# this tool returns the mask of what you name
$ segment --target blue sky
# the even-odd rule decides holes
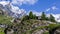
[[[27,10],[31,10],[42,11],[46,9],[47,8],[52,7],[50,6],[55,5],[53,4],[58,2],[54,0],[39,0],[33,5],[22,5],[21,8],[23,8]]]
[[[30,5],[28,4],[24,5],[24,4],[19,7],[22,8],[26,10],[26,11],[33,10],[38,12],[42,12],[43,11],[47,13],[52,13],[57,14],[55,13],[60,13],[60,10],[59,10],[58,10],[59,8],[60,9],[60,4],[60,0],[38,0],[34,5]],[[47,12],[45,11],[48,9],[52,7],[56,6],[54,7],[57,8],[58,8],[56,11],[56,9],[54,10],[52,10],[52,9]]]

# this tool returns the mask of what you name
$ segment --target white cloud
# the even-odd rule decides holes
[[[8,4],[10,2],[8,1],[0,1],[0,5],[1,4],[4,6]]]
[[[47,9],[45,10],[48,11],[51,9],[49,8]]]
[[[60,9],[55,6],[53,6],[47,9],[46,10],[46,11],[55,10]]]
[[[34,4],[39,0],[6,0],[10,2],[11,1],[11,3],[15,5],[19,5],[19,6],[23,4],[27,4],[32,5]],[[0,0],[1,1],[7,1],[5,0]]]
[[[51,9],[55,10],[58,9],[56,6],[52,6]]]
[[[41,16],[42,12],[33,11],[33,15],[34,14],[37,16]]]
[[[49,19],[50,15],[51,14],[46,14],[46,18],[47,16]]]
[[[60,14],[52,14],[55,18],[56,21],[59,22],[60,22]]]
[[[12,4],[22,5],[23,4],[31,4],[31,5],[35,4],[38,0],[12,0]]]

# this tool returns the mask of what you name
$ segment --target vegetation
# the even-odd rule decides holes
[[[44,12],[42,12],[41,19],[46,20],[46,16]]]
[[[29,18],[32,19],[36,19],[36,15],[33,14],[32,11],[29,13]]]
[[[29,14],[29,18],[32,19],[33,19],[33,13],[31,11]]]
[[[50,16],[49,20],[52,22],[56,22],[55,18],[51,15],[53,14],[50,14]]]
[[[42,34],[49,34],[49,32],[45,32]]]
[[[10,28],[14,30],[15,34],[17,34],[18,32],[21,32],[20,34],[32,34],[34,31],[39,30],[44,28],[49,28],[49,30],[52,30],[54,28],[59,26],[58,24],[49,24],[48,26],[45,26],[45,24],[47,24],[47,22],[45,23],[45,21],[49,20],[49,21],[51,21],[51,22],[56,22],[54,17],[52,16],[52,14],[50,14],[50,18],[46,17],[46,14],[44,12],[42,12],[42,15],[40,16],[42,20],[42,21],[41,21],[37,19],[38,16],[35,15],[35,14],[32,13],[32,11],[29,13],[30,14],[23,17],[23,19],[22,20],[20,20],[20,18],[19,18],[18,19],[16,18],[16,19],[14,19],[14,21],[12,23],[11,21],[13,18],[7,15],[4,15],[2,14],[0,15],[0,24],[5,24],[5,25],[9,25]],[[3,29],[0,28],[0,32],[1,34],[4,34],[4,30],[5,30],[5,28]],[[49,34],[49,32],[44,32],[44,34]],[[18,22],[18,21],[21,21],[21,22]],[[41,24],[40,26],[39,24]],[[36,27],[36,26],[38,26]],[[8,16],[8,17],[7,17]],[[44,26],[43,26],[44,25]],[[12,27],[11,26],[12,26]]]
[[[0,28],[0,34],[5,34],[4,31],[5,28]]]
[[[56,22],[56,21],[52,14],[51,13],[49,18],[47,17],[46,16],[44,12],[43,11],[41,16],[40,16],[42,20],[48,20],[46,21]],[[23,19],[24,20],[35,19],[39,18],[34,14],[33,15],[32,11],[28,14],[30,15],[26,15]]]
[[[3,15],[0,15],[0,24],[12,25],[11,20],[13,19],[11,17],[7,17]]]

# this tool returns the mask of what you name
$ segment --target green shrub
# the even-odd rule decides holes
[[[49,34],[49,32],[45,32],[42,34]]]

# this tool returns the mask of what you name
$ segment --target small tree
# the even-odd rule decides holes
[[[29,16],[27,15],[23,17],[23,22],[25,20],[29,20]]]
[[[56,22],[55,19],[51,13],[50,16],[49,20],[52,22]]]
[[[36,15],[34,13],[33,18],[34,19],[36,19]]]
[[[44,12],[42,12],[41,19],[46,20],[46,16]]]
[[[29,14],[29,18],[32,19],[33,19],[33,15],[32,10]]]
[[[47,16],[46,18],[47,22],[49,19]]]

